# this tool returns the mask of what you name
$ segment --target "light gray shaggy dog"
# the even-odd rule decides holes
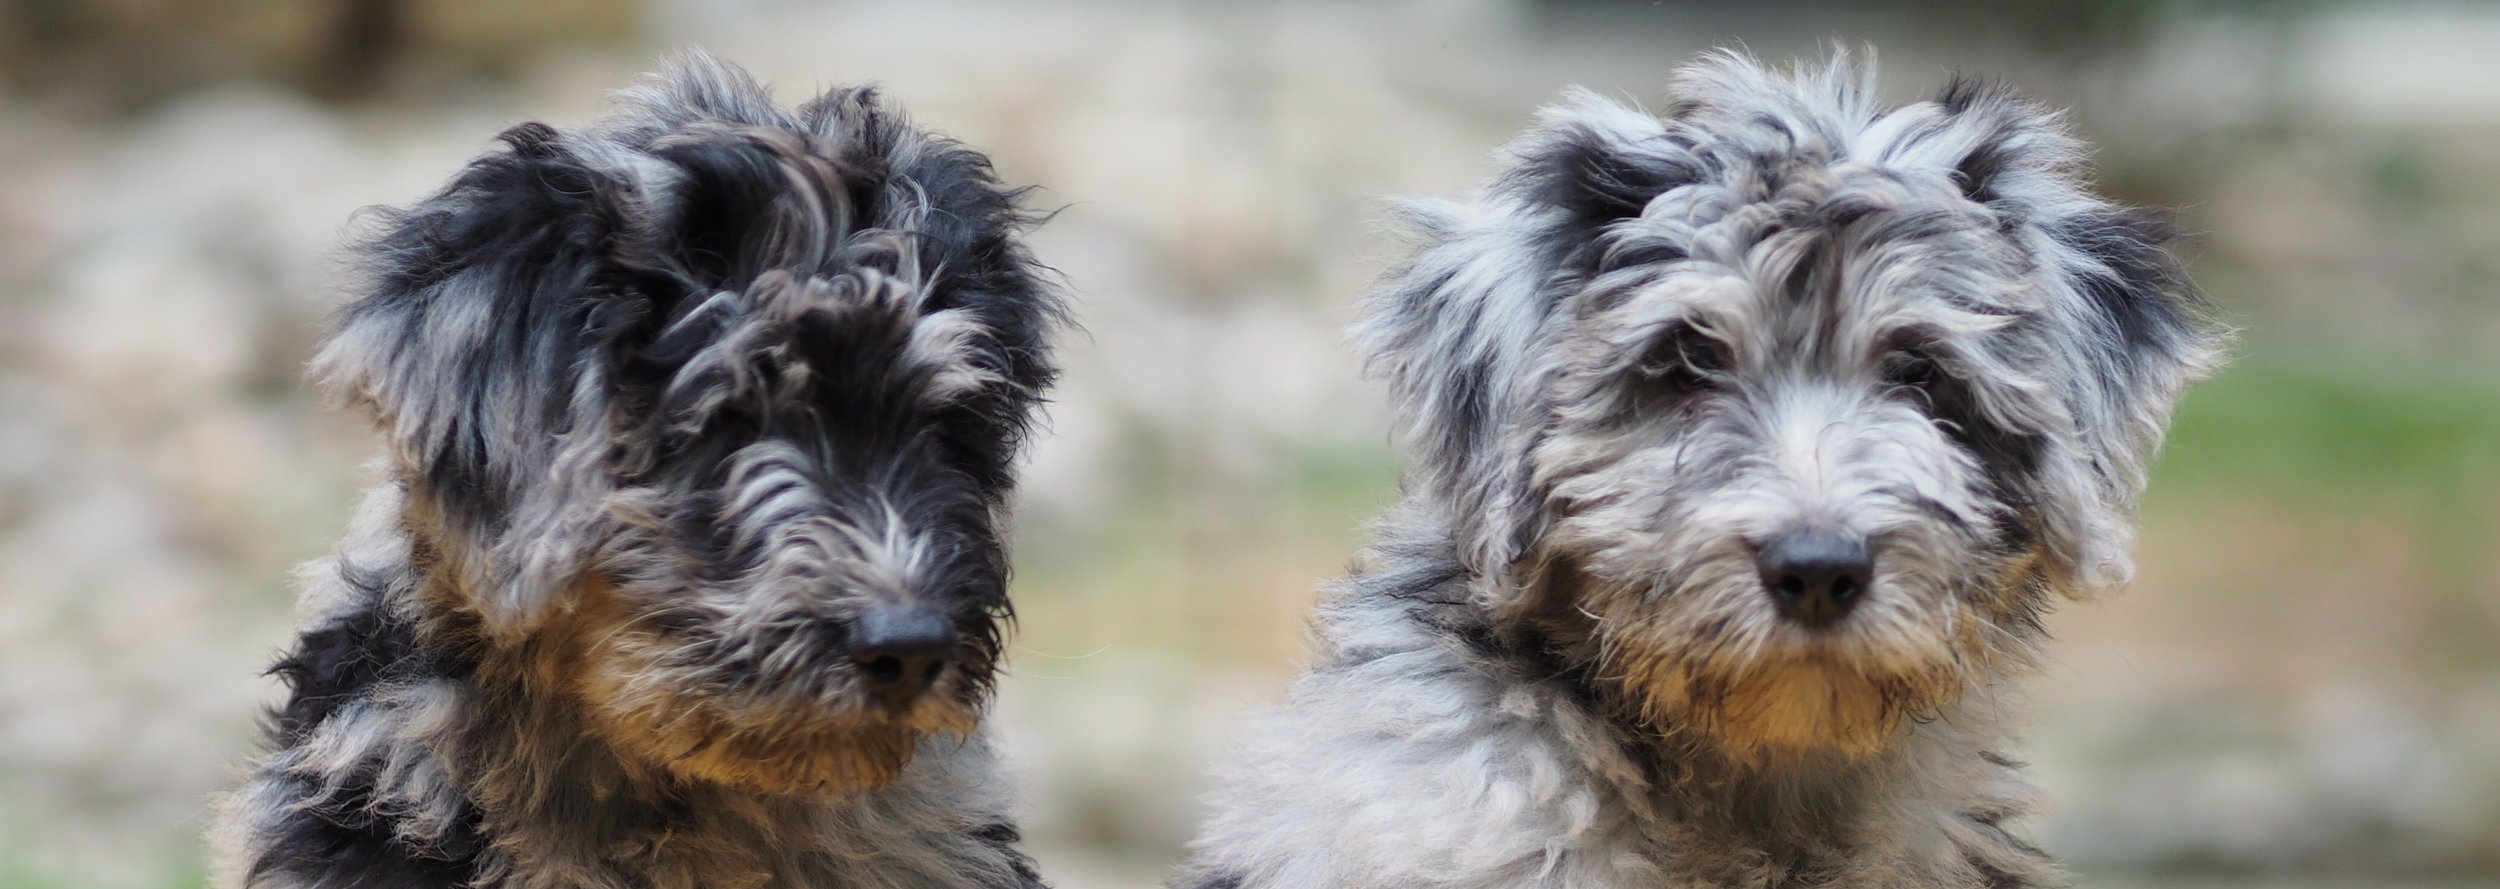
[[[384,889],[652,887],[1037,888],[980,724],[1008,616],[1003,521],[1019,444],[1053,372],[1045,347],[1061,306],[1018,240],[1028,220],[979,153],[911,127],[864,89],[835,90],[791,113],[736,69],[696,56],[624,93],[612,114],[576,131],[524,123],[424,203],[378,215],[364,298],[347,308],[315,371],[335,395],[374,412],[388,445],[387,482],[370,495],[338,555],[306,569],[298,638],[276,669],[292,692],[269,726],[273,750],[224,803],[216,831],[221,886]]]
[[[2007,829],[2033,802],[2005,748],[2016,713],[2009,685],[2032,668],[2052,600],[2110,589],[2126,581],[2133,506],[2176,397],[2213,363],[2220,340],[2152,216],[2094,197],[2081,170],[2084,150],[2052,113],[1997,88],[1958,81],[1934,100],[1886,109],[1873,103],[1873,68],[1843,58],[1789,73],[1725,53],[1683,70],[1662,116],[1582,93],[1569,96],[1506,150],[1506,166],[1474,202],[1415,207],[1422,248],[1371,297],[1358,341],[1390,383],[1415,457],[1403,501],[1318,616],[1321,653],[1281,709],[1252,730],[1180,885],[1193,889],[1480,887],[2029,887],[2061,881],[2053,861]]]

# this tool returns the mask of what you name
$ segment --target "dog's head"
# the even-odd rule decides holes
[[[1008,614],[1002,523],[1017,453],[1053,371],[1045,342],[1062,309],[1017,238],[1026,220],[976,151],[914,129],[864,90],[842,90],[786,113],[740,72],[698,57],[622,96],[618,111],[579,131],[524,124],[503,134],[508,148],[476,159],[439,195],[386,215],[369,248],[372,284],[318,360],[317,371],[336,392],[377,412],[407,496],[421,564],[491,644],[545,668],[540,684],[574,697],[619,749],[693,777],[768,789],[859,788],[892,778],[925,732],[968,732],[986,698]]]
[[[1773,748],[1869,752],[1911,719],[1951,704],[1977,679],[2023,662],[2049,600],[2124,583],[2134,503],[2176,396],[2212,364],[2219,341],[2153,216],[2095,198],[2079,170],[2083,150],[2050,112],[1996,89],[1957,83],[1936,100],[1886,110],[1870,103],[1872,68],[1847,61],[1785,75],[1728,54],[1686,70],[1663,117],[1583,94],[1545,112],[1477,202],[1416,210],[1426,246],[1373,298],[1363,343],[1402,403],[1422,488],[1456,518],[1461,558],[1484,580],[1485,606],[1510,619],[1546,622],[1656,729],[1707,739],[1742,757]]]

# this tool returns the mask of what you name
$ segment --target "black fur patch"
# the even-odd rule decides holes
[[[1013,824],[995,823],[974,830],[969,835],[983,842],[997,847],[1007,854],[1017,880],[1017,889],[1045,889],[1033,861],[1015,847],[1022,839],[1019,831]]]
[[[1957,115],[1967,113],[1976,105],[2009,97],[2013,91],[2010,84],[1997,80],[1957,73],[1949,78],[1947,84],[1935,100],[1948,113]]]
[[[2067,218],[2049,232],[2052,236],[2101,261],[2108,271],[2084,276],[2080,282],[2085,295],[2099,308],[2115,339],[2131,353],[2174,350],[2197,336],[2197,320],[2191,313],[2202,306],[2203,295],[2193,287],[2170,246],[2178,237],[2176,226],[2161,214],[2142,210],[2113,210]]]
[[[1669,190],[1701,180],[1705,171],[1661,156],[1624,151],[1601,134],[1584,127],[1566,127],[1532,149],[1495,186],[1532,202],[1561,212],[1559,222],[1536,235],[1536,246],[1552,259],[1543,266],[1558,273],[1550,292],[1558,299],[1581,281],[1607,268],[1615,268],[1630,257],[1608,257],[1604,234],[1614,222],[1639,216],[1651,200]],[[1632,251],[1645,260],[1662,258],[1656,248]]]
[[[2027,889],[2031,884],[2002,869],[1974,857],[1967,860],[1969,864],[1982,880],[1981,886],[1985,889]]]
[[[1177,889],[1241,889],[1245,884],[1246,878],[1240,874],[1230,873],[1212,873],[1193,876],[1177,884]]]
[[[414,848],[399,838],[389,818],[376,810],[373,774],[369,766],[343,778],[338,788],[327,793],[313,782],[293,778],[286,783],[298,798],[322,797],[322,803],[288,812],[249,867],[254,879],[280,873],[316,887],[375,887],[379,889],[435,889],[468,885],[480,844],[477,812],[468,809],[440,841],[426,848]],[[288,701],[272,715],[271,732],[281,746],[296,746],[346,705],[369,695],[376,686],[410,679],[466,676],[473,668],[445,650],[421,643],[414,628],[376,607],[300,635],[294,648],[271,668],[291,689]],[[348,582],[378,600],[388,579],[350,567],[342,569]]]
[[[2210,325],[2208,303],[2170,247],[2178,234],[2164,214],[2139,209],[2113,208],[2063,219],[2048,229],[2048,234],[2099,260],[2106,269],[2075,272],[2073,283],[2096,310],[2097,342],[2112,353],[2094,364],[2101,369],[2100,389],[2112,404],[2129,405],[2146,390],[2143,380],[2163,378],[2188,356],[2200,351]]]
[[[452,889],[471,886],[475,875],[475,859],[482,849],[475,810],[470,810],[436,845],[419,850],[399,839],[388,819],[374,812],[372,775],[359,773],[329,795],[321,805],[290,812],[284,817],[250,866],[250,882],[281,874],[305,886],[321,889]],[[290,788],[306,798],[322,791],[319,787],[301,780],[290,782]]]
[[[1989,420],[1980,408],[1970,382],[1948,379],[1940,380],[1928,390],[1931,415],[1943,425],[1947,434],[1981,461],[2002,493],[2027,489],[2027,481],[2037,474],[2047,442],[2042,436],[2005,427]]]
[[[456,677],[466,675],[475,667],[438,648],[420,644],[415,628],[375,607],[364,609],[335,623],[300,634],[293,648],[268,671],[280,677],[291,692],[286,703],[272,714],[272,731],[280,746],[294,746],[347,703],[361,697],[382,683],[429,677]],[[378,603],[386,593],[380,586],[392,582],[377,573],[343,566],[343,577]]]
[[[1982,205],[1991,204],[2000,196],[1994,186],[1998,177],[2013,159],[2005,140],[1993,137],[1981,140],[1976,148],[1955,165],[1952,176],[1969,199]],[[1956,74],[1935,101],[1949,114],[1960,117],[1984,106],[2008,102],[2019,102],[2009,84]]]
[[[1994,202],[1998,196],[1994,188],[1995,181],[2010,159],[1997,147],[1998,143],[1990,141],[1966,156],[1955,168],[1953,176],[1965,195],[1973,201],[1984,205]]]
[[[1586,128],[1565,128],[1512,168],[1513,182],[1504,184],[1534,201],[1563,211],[1573,230],[1584,233],[1613,221],[1638,216],[1653,198],[1677,186],[1696,182],[1703,172],[1672,163],[1660,157],[1621,152],[1602,135]]]

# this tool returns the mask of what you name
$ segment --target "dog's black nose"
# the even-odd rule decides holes
[[[916,605],[882,604],[865,609],[852,625],[849,648],[852,659],[859,669],[868,692],[889,707],[901,707],[928,689],[944,671],[958,641],[952,625],[935,609]]]
[[[1844,617],[1863,596],[1872,580],[1873,564],[1865,540],[1857,535],[1823,528],[1785,533],[1771,539],[1758,550],[1757,563],[1764,587],[1783,615],[1811,627],[1826,627]]]

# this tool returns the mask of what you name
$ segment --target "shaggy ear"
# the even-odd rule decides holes
[[[1555,215],[1548,223],[1556,235],[1591,243],[1610,224],[1640,215],[1651,200],[1673,188],[1697,181],[1702,174],[1701,162],[1684,147],[1671,141],[1661,120],[1651,114],[1585,90],[1574,89],[1538,114],[1538,124],[1504,150],[1510,161],[1492,190]]]
[[[2024,128],[2045,127],[2055,133],[2047,112],[2014,94],[2008,85],[1956,75],[1935,101],[1937,106],[1952,119],[1960,135],[1968,141],[1951,168],[1951,176],[1967,198],[1983,205],[1995,204],[2002,195],[2000,179],[2029,150],[2035,153],[2039,147],[2015,135]]]
[[[1605,249],[1605,233],[1616,223],[1639,215],[1655,196],[1699,177],[1699,164],[1667,138],[1662,122],[1645,112],[1577,90],[1539,114],[1538,124],[1504,150],[1507,163],[1479,200],[1467,205],[1417,204],[1406,207],[1405,221],[1422,243],[1412,259],[1389,274],[1368,300],[1355,337],[1372,373],[1388,379],[1414,463],[1410,485],[1447,503],[1461,562],[1488,582],[1478,587],[1497,609],[1520,601],[1530,576],[1524,568],[1544,530],[1543,495],[1536,489],[1530,457],[1551,422],[1544,394],[1556,364],[1543,344]]]
[[[498,628],[527,626],[549,601],[571,586],[596,537],[593,517],[578,505],[599,502],[608,488],[608,342],[645,325],[655,309],[646,295],[658,272],[623,268],[613,258],[649,234],[634,229],[631,196],[658,188],[583,163],[551,127],[527,123],[501,134],[510,149],[476,159],[443,191],[410,209],[378,212],[379,228],[363,247],[369,291],[344,311],[334,335],[315,359],[314,374],[336,397],[371,408],[385,433],[397,472],[410,490],[414,518],[465,542],[442,550]]]
[[[2044,232],[2056,246],[2054,267],[2059,283],[2070,292],[2056,302],[2074,308],[2084,371],[2065,387],[2089,469],[2088,490],[2074,492],[2082,499],[2050,546],[2053,575],[2064,574],[2062,587],[2078,597],[2121,586],[2132,576],[2130,549],[2135,506],[2178,399],[2188,385],[2210,374],[2219,362],[2227,336],[2173,251],[2176,229],[2160,214],[2094,202],[2048,223]]]
[[[1460,562],[1490,582],[1476,588],[1503,601],[1516,597],[1515,566],[1541,532],[1539,505],[1525,459],[1539,420],[1536,357],[1529,345],[1539,339],[1551,313],[1548,281],[1554,274],[1552,254],[1532,249],[1514,230],[1525,221],[1492,207],[1414,204],[1404,208],[1406,225],[1424,240],[1414,256],[1388,276],[1366,301],[1365,321],[1354,332],[1370,373],[1385,378],[1401,418],[1404,442],[1411,461],[1407,485],[1411,494],[1441,500],[1447,507],[1431,511],[1451,517]]]
[[[2046,298],[2046,334],[2073,340],[2043,352],[2072,362],[2050,374],[2074,427],[2072,440],[2057,435],[2034,483],[2033,498],[2051,580],[2070,595],[2083,596],[2121,586],[2129,579],[2134,509],[2172,409],[2184,388],[2212,371],[2226,337],[2172,249],[2178,233],[2163,215],[2111,203],[2091,193],[2081,172],[2085,151],[2052,111],[2017,95],[2004,85],[1957,77],[1935,101],[1944,123],[1930,142],[1965,195],[1995,215],[2002,230],[2035,257]]]

